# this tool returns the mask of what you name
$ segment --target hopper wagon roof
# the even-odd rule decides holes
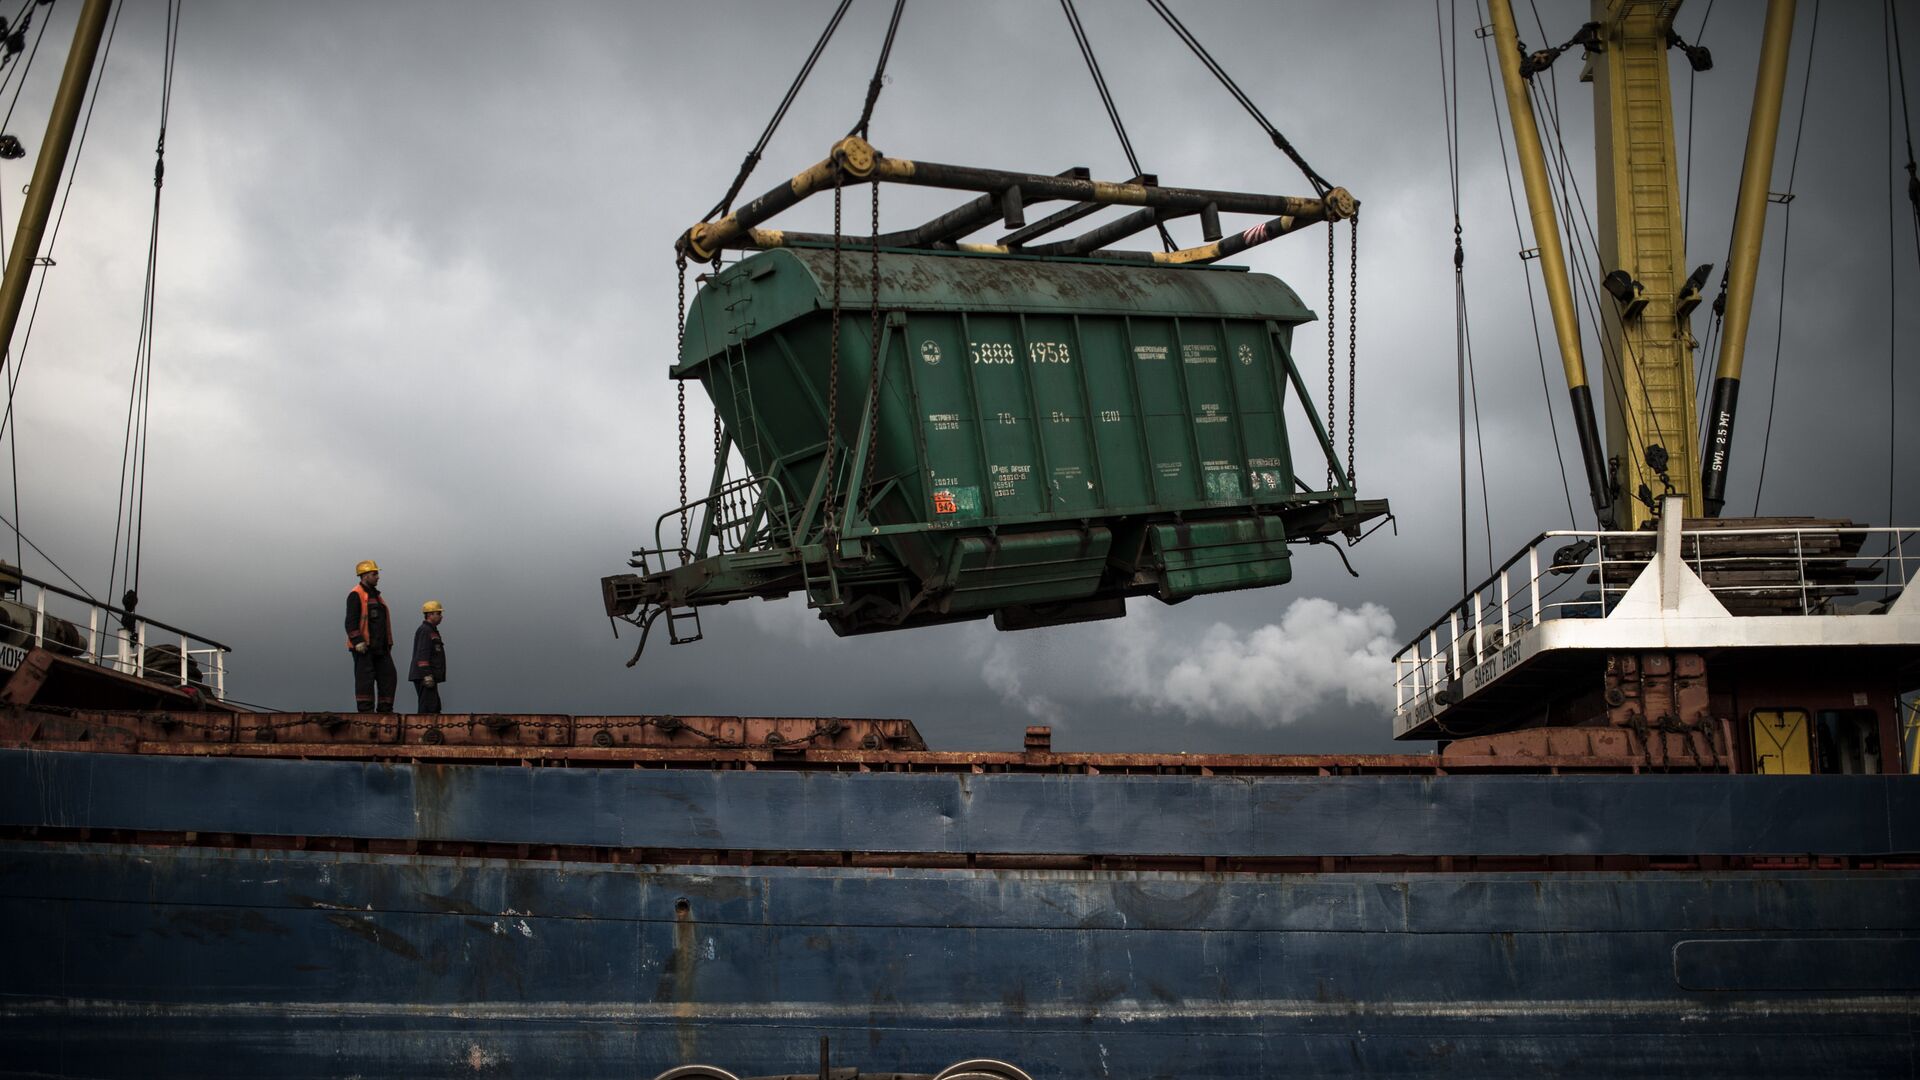
[[[1096,262],[947,253],[881,252],[879,305],[888,310],[1275,320],[1291,326],[1317,318],[1292,289],[1275,276],[1228,267],[1147,267]],[[682,361],[673,374],[685,376],[722,349],[737,326],[747,325],[746,336],[757,336],[833,305],[833,253],[830,249],[793,248],[761,252],[723,271],[696,297],[688,316]],[[848,313],[871,309],[870,250],[848,246],[841,255],[841,306]],[[738,306],[743,296],[749,300],[750,310]]]

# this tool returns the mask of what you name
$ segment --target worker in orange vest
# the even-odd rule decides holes
[[[393,639],[388,609],[377,588],[380,569],[373,560],[363,560],[355,568],[360,581],[347,595],[345,624],[347,643],[353,659],[356,707],[359,712],[391,712],[397,685],[397,672],[391,656]]]
[[[444,617],[443,605],[437,600],[427,600],[422,607],[423,622],[416,630],[409,680],[415,685],[419,704],[418,713],[424,715],[436,715],[441,713],[439,686],[446,680],[446,661],[444,645],[438,627]]]

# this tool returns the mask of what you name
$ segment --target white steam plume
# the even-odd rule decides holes
[[[1311,717],[1334,702],[1390,708],[1395,621],[1387,610],[1373,603],[1350,609],[1318,597],[1292,600],[1277,623],[1244,630],[1219,622],[1198,631],[1153,604],[1136,603],[1126,618],[1105,623],[1010,633],[980,629],[971,644],[984,682],[1006,703],[1039,723],[1060,724],[1095,720],[1116,705],[1204,721],[1254,727],[1275,727]]]
[[[1336,696],[1351,705],[1373,704],[1385,708],[1391,706],[1391,657],[1396,648],[1394,619],[1384,607],[1370,603],[1347,609],[1321,597],[1293,599],[1279,622],[1244,632],[1218,622],[1197,637],[1166,636],[1150,623],[1127,636],[1116,673],[1124,690],[1137,704],[1176,711],[1188,719],[1262,726],[1289,725]]]

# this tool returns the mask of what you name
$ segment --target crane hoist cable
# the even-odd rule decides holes
[[[1685,178],[1683,184],[1683,212],[1682,216],[1683,250],[1687,250],[1690,226],[1692,222],[1691,207],[1692,156],[1694,136],[1694,125],[1695,85],[1698,69],[1690,63],[1688,85],[1687,136],[1685,152]],[[1706,27],[1713,10],[1714,0],[1708,0],[1703,16],[1694,38],[1695,48],[1700,47]]]
[[[26,538],[14,520],[11,520],[0,514],[0,523],[12,532],[30,548],[44,560],[70,584],[91,602],[98,603],[97,598],[41,548],[30,539]]]
[[[864,140],[868,139],[872,114],[884,87],[885,71],[896,37],[906,0],[896,0],[877,61],[874,73],[870,81],[859,120],[848,132],[849,136],[858,136]]]
[[[1273,144],[1295,164],[1321,198],[1334,189],[1327,180],[1312,168],[1290,141],[1275,127],[1197,38],[1168,7],[1164,0],[1148,0],[1149,4],[1175,34],[1266,133]],[[1354,418],[1356,405],[1357,339],[1354,318],[1357,314],[1358,213],[1357,208],[1351,223],[1350,249],[1349,392],[1347,483],[1350,489],[1354,487]],[[1330,405],[1326,433],[1330,447],[1335,437],[1332,403],[1335,361],[1334,326],[1336,322],[1332,258],[1334,221],[1329,218],[1329,298],[1328,311]],[[1333,463],[1330,459],[1328,486],[1333,487]]]
[[[1537,78],[1528,79],[1529,93],[1552,136],[1549,174],[1576,258],[1569,261],[1569,270],[1590,321],[1596,328],[1602,326],[1601,313],[1604,309],[1596,274],[1590,268],[1598,262],[1598,240],[1566,148],[1560,121],[1556,70],[1550,63],[1541,68],[1548,76],[1544,84]],[[1627,406],[1625,365],[1634,352],[1631,340],[1621,337],[1627,357],[1608,347],[1608,339],[1602,333],[1600,356],[1604,384],[1611,395],[1632,446],[1614,457],[1650,479],[1646,451],[1650,443]],[[1662,445],[1667,440],[1644,383],[1641,392],[1656,438]],[[1550,41],[1536,3],[1529,2],[1541,39]],[[1565,45],[1548,51],[1556,56],[1588,34],[1591,28],[1585,28]],[[1651,506],[1651,493],[1648,489],[1639,496]],[[1577,219],[1585,231],[1574,228]]]
[[[1079,16],[1072,0],[1061,0],[1062,8],[1102,103],[1113,126],[1129,165],[1135,176],[1145,176],[1144,171],[1136,154]],[[1155,221],[1155,226],[1162,241],[1164,250],[1170,252],[1176,250],[1176,246],[1164,222]]]
[[[743,160],[737,175],[724,196],[702,220],[710,220],[730,212],[732,203],[759,162],[767,146],[841,22],[853,0],[841,0],[795,77],[788,88],[756,143]]]
[[[1333,186],[1310,166],[1288,139],[1268,120],[1253,101],[1233,80],[1198,40],[1172,12],[1163,0],[1148,0],[1149,4],[1236,100],[1265,131],[1275,146],[1295,164],[1320,196],[1325,196]]]
[[[728,212],[769,142],[847,12],[852,0],[841,0],[753,148],[748,152],[728,192],[702,220],[710,220]],[[882,47],[862,107],[861,115],[850,133],[866,138],[872,115],[885,84],[885,70],[897,33],[905,0],[896,0]],[[841,185],[836,172],[835,199],[835,324],[830,360],[830,416],[825,463],[830,469],[833,457],[833,426],[837,420],[839,285],[838,277],[841,206]],[[685,382],[679,382],[676,395],[681,541],[681,559],[690,557],[690,519],[687,499]],[[678,293],[676,308],[677,344],[683,349],[685,336],[685,290],[686,256],[680,253],[676,258]],[[875,245],[873,261],[877,279],[878,195],[876,184],[873,209]],[[716,459],[724,442],[722,423],[716,410],[714,421]],[[879,322],[876,280],[874,303],[874,341],[877,352]]]
[[[1597,277],[1592,267],[1598,264],[1598,239],[1566,147],[1560,123],[1555,74],[1549,69],[1546,89],[1535,80],[1530,85],[1537,112],[1545,117],[1555,152],[1550,155],[1550,180],[1556,189],[1560,214],[1565,220],[1576,258],[1569,260],[1569,270],[1580,301],[1586,307],[1588,321],[1595,327],[1602,326],[1603,303]],[[1631,446],[1615,456],[1642,476],[1640,499],[1651,506],[1653,494],[1645,480],[1654,478],[1645,451],[1654,441],[1664,445],[1666,439],[1646,386],[1641,385],[1642,399],[1654,428],[1652,441],[1647,438],[1627,404],[1626,362],[1636,356],[1631,340],[1622,335],[1620,349],[1608,348],[1609,339],[1602,334],[1600,354],[1603,379],[1621,417]],[[1583,228],[1573,228],[1577,220]]]
[[[839,26],[853,0],[841,0],[754,145],[745,156],[734,179],[724,195],[701,220],[708,220],[725,215],[759,162],[766,148]],[[687,503],[686,428],[686,391],[683,379],[676,389],[680,550],[682,562],[689,556],[690,521]],[[676,363],[685,338],[686,255],[676,254],[677,297],[676,310]],[[724,436],[721,420],[716,409],[714,424],[717,459]]]
[[[1706,423],[1711,381],[1708,376],[1713,353],[1708,346],[1725,305],[1721,304],[1710,314],[1708,331],[1696,349],[1695,384],[1695,415],[1698,419],[1696,446],[1707,445]],[[1689,63],[1686,147],[1684,154],[1684,169],[1682,209],[1682,251],[1691,251],[1690,232],[1693,221],[1691,206],[1692,159],[1695,127],[1695,112],[1697,69]],[[1704,33],[1713,11],[1714,0],[1708,0],[1701,22],[1695,31],[1695,47],[1703,47]]]
[[[182,0],[168,0],[165,16],[159,126],[155,150],[152,212],[146,262],[141,317],[130,390],[120,484],[117,494],[114,555],[118,565],[110,569],[108,596],[113,596],[116,574],[127,590],[120,601],[129,622],[138,605],[144,540],[144,499],[147,487],[154,337],[161,210],[165,171],[165,149],[177,55]],[[126,545],[123,553],[121,546],[123,517]]]
[[[0,414],[0,438],[7,438],[13,477],[14,520],[5,524],[16,535],[16,557],[23,562],[22,542],[40,552],[21,532],[18,524],[21,519],[18,483],[16,425],[12,424],[17,388],[26,360],[46,282],[46,270],[54,266],[52,255],[71,196],[99,97],[101,80],[107,68],[120,14],[125,4],[117,4],[105,39],[86,112],[70,157],[66,186],[42,251],[36,261],[43,266],[17,352],[0,353],[0,364],[6,371],[7,399],[4,414]],[[47,562],[79,588],[78,584],[49,558]],[[29,65],[39,46],[37,37],[35,47],[29,54]],[[0,130],[6,123],[0,120]]]
[[[26,0],[11,21],[0,25],[0,36],[5,36],[4,54],[0,56],[0,64],[6,67],[5,77],[0,79],[0,92],[18,76],[4,120],[0,120],[0,134],[7,130],[26,84],[26,79],[46,32],[47,22],[43,22],[24,61],[18,64],[11,63],[23,50],[25,32],[31,24],[33,0]],[[21,517],[17,438],[7,438],[14,520],[19,521]],[[8,432],[13,402],[13,392],[17,377],[17,365],[7,365],[8,404],[6,418],[0,418],[0,433]],[[23,157],[25,153],[18,140],[10,135],[0,135],[0,156]],[[16,529],[16,566],[24,566],[23,538]],[[0,252],[0,269],[4,269],[5,254]],[[5,363],[5,357],[0,355],[0,363]]]
[[[1754,500],[1753,515],[1758,516],[1760,501],[1763,490],[1783,352],[1784,318],[1788,295],[1789,247],[1793,188],[1801,147],[1812,75],[1821,5],[1819,0],[1814,0],[1813,14],[1809,33],[1800,107],[1785,193],[1781,201],[1781,218],[1782,222],[1779,302],[1777,306],[1775,353],[1769,391],[1769,401]]]
[[[1468,525],[1470,514],[1467,455],[1469,398],[1471,392],[1473,433],[1479,469],[1487,559],[1491,573],[1493,551],[1487,478],[1464,276],[1465,251],[1461,209],[1458,85],[1457,4],[1450,1],[1443,17],[1440,0],[1435,0],[1436,30],[1444,133],[1446,139],[1454,247],[1452,258],[1455,285],[1457,406],[1459,447],[1460,535],[1462,593],[1470,589]],[[1451,58],[1447,46],[1454,45]]]
[[[37,0],[26,0],[10,22],[0,22],[0,66],[6,69],[4,77],[0,77],[0,93],[4,91],[17,74],[21,82],[14,87],[14,96],[9,105],[5,120],[0,122],[0,131],[4,131],[9,125],[30,68],[47,30],[47,23],[43,22],[29,50],[25,45],[24,36],[32,24],[32,8]],[[19,65],[11,63],[24,49],[27,59]]]
[[[1920,173],[1917,169],[1913,143],[1913,128],[1909,105],[1896,7],[1889,0],[1883,4],[1883,19],[1889,30],[1887,46],[1891,53],[1887,74],[1889,98],[1894,94],[1893,74],[1898,72],[1898,88],[1906,153],[1907,193],[1910,207],[1916,257],[1920,260]],[[1897,460],[1898,417],[1897,400],[1897,298],[1890,295],[1889,317],[1888,396],[1889,420],[1887,522],[1890,526],[1895,520],[1895,472]],[[1892,222],[1894,200],[1892,188],[1894,175],[1892,164],[1893,145],[1890,139],[1888,149],[1889,277],[1890,291],[1895,280],[1894,269],[1895,259]],[[1892,120],[1891,102],[1888,111],[1890,125]]]
[[[1509,200],[1524,277],[1545,409],[1571,527],[1577,528],[1577,517],[1572,503],[1570,482],[1567,476],[1549,379],[1547,373],[1531,274],[1527,269],[1527,246],[1517,207],[1517,197],[1513,184],[1511,164],[1508,157],[1501,117],[1498,92],[1491,58],[1490,37],[1482,36],[1480,40],[1488,82],[1491,108]],[[1486,25],[1487,18],[1483,8],[1477,10],[1481,25]]]
[[[1559,75],[1548,66],[1548,86],[1534,85],[1534,93],[1551,126],[1567,231],[1580,255],[1573,268],[1585,291],[1582,299],[1596,328],[1604,324],[1602,312],[1608,310],[1599,280],[1599,235],[1572,165],[1561,128],[1559,104]],[[1609,350],[1608,334],[1601,334],[1601,367],[1613,375],[1615,400],[1632,444],[1626,451],[1628,457],[1638,456],[1647,470],[1662,481],[1669,495],[1674,489],[1664,464],[1668,436],[1645,380],[1633,380],[1640,388],[1640,401],[1653,428],[1651,441],[1634,421],[1634,414],[1626,405],[1626,363],[1631,360],[1637,370],[1641,362],[1631,336],[1621,329],[1618,350]],[[1574,44],[1585,44],[1591,27],[1582,27],[1582,32],[1552,52],[1562,52]],[[1651,510],[1655,505],[1652,492],[1643,485],[1637,497]],[[1585,238],[1572,227],[1575,206]],[[1540,26],[1540,7],[1532,3],[1535,24]],[[1693,48],[1680,41],[1680,48]],[[1542,37],[1546,37],[1546,27],[1542,26]]]

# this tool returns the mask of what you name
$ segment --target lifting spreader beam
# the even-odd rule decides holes
[[[977,192],[984,196],[914,231],[880,236],[880,246],[946,245],[961,251],[984,253],[1071,254],[1165,265],[1208,264],[1311,224],[1352,218],[1359,203],[1343,188],[1333,188],[1323,198],[1165,187],[1142,182],[1115,183],[1091,179],[1078,170],[1052,176],[884,157],[863,139],[851,135],[835,145],[827,158],[725,217],[691,226],[676,242],[676,249],[692,261],[708,261],[726,249],[764,249],[800,243],[831,243],[831,235],[787,232],[758,226],[810,196],[840,183],[892,183]],[[1016,229],[1025,203],[1058,200],[1094,206],[1137,206],[1142,211],[1073,239],[1036,248],[953,242],[953,238],[1003,217]],[[1102,250],[1102,245],[1171,218],[1200,214],[1212,233],[1220,213],[1270,214],[1267,221],[1197,246],[1169,252]],[[842,241],[866,246],[873,238],[848,236]]]

